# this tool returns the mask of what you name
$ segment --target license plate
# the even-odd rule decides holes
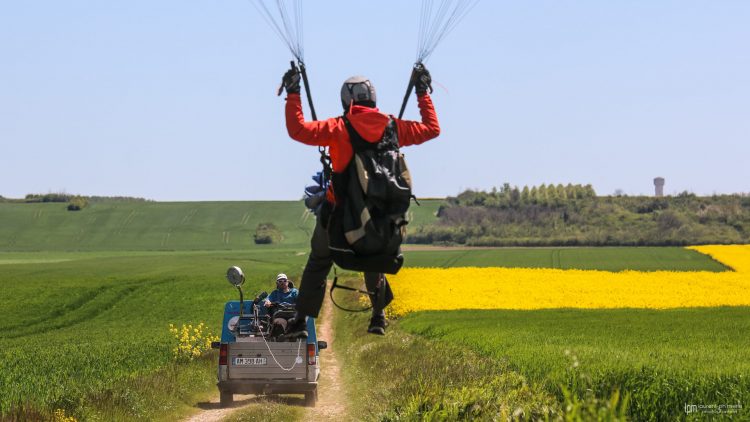
[[[237,357],[234,361],[234,365],[236,366],[249,365],[266,365],[267,361],[265,357],[257,358],[253,358]]]

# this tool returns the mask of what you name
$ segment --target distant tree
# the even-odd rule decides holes
[[[32,203],[45,202],[43,203],[52,202],[69,202],[73,195],[68,194],[64,193],[31,194],[27,194],[25,198],[24,202]]]
[[[521,203],[521,193],[516,185],[510,191],[510,205],[512,206],[516,206]]]
[[[676,195],[681,198],[695,198],[696,196],[695,194],[686,190],[681,192]]]
[[[560,200],[562,203],[566,203],[568,198],[567,197],[567,192],[564,186],[560,183],[556,186],[557,195]]]
[[[666,210],[660,213],[659,213],[656,219],[660,230],[665,231],[676,230],[683,226],[684,222],[680,215],[678,213],[671,210]]]
[[[575,187],[570,183],[567,184],[565,188],[566,192],[566,198],[573,199],[577,199],[577,191]]]
[[[510,184],[506,182],[507,183],[504,183],[501,189],[501,192],[504,194],[508,194],[510,191],[512,189]]]
[[[75,196],[70,199],[67,208],[68,211],[79,211],[83,209],[88,206],[88,200],[84,197],[79,196]]]
[[[273,223],[267,222],[265,223],[259,223],[256,228],[254,236],[254,242],[257,244],[268,244],[277,243],[282,240],[282,233]]]
[[[538,187],[536,197],[537,203],[543,205],[547,205],[549,197],[548,198],[547,186],[543,183]]]
[[[549,204],[554,206],[558,206],[561,202],[561,198],[559,196],[558,191],[555,186],[555,185],[550,184],[547,189],[547,195],[549,199]]]

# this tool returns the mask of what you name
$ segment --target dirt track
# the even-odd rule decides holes
[[[213,422],[220,421],[232,413],[242,408],[254,403],[258,403],[259,399],[252,395],[234,395],[235,405],[230,408],[220,408],[219,403],[219,398],[218,393],[216,396],[211,398],[210,402],[206,403],[198,403],[198,407],[202,409],[199,413],[197,413],[184,421],[189,422]]]
[[[322,310],[319,329],[317,334],[319,340],[324,340],[328,342],[329,348],[320,352],[321,364],[321,373],[318,390],[318,402],[316,408],[308,408],[304,420],[335,420],[346,420],[347,411],[346,406],[347,399],[343,382],[340,373],[340,362],[338,358],[333,325],[333,305],[327,295],[326,302]]]

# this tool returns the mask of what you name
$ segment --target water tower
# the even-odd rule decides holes
[[[652,181],[654,182],[655,190],[655,196],[658,197],[663,197],[663,187],[665,183],[665,179],[661,177],[657,177]]]

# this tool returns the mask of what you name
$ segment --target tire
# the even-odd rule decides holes
[[[305,406],[308,407],[315,407],[317,400],[317,389],[314,390],[309,392],[305,392]]]
[[[230,391],[220,391],[220,407],[223,408],[230,407],[233,403],[233,393]]]

